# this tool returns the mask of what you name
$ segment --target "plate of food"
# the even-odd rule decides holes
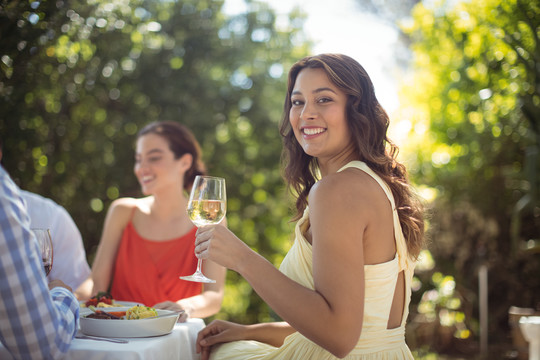
[[[99,292],[98,294],[89,299],[85,301],[80,301],[80,315],[84,316],[89,314],[93,312],[88,307],[92,306],[99,309],[105,308],[122,307],[131,307],[137,305],[144,305],[136,302],[122,301],[118,301],[114,299],[109,293],[105,292]]]
[[[80,317],[80,329],[83,334],[87,335],[103,337],[124,338],[149,337],[165,335],[171,333],[178,318],[180,313],[168,310],[155,309],[150,307],[138,305],[131,307],[121,307],[98,309],[94,307],[88,308],[92,313]]]

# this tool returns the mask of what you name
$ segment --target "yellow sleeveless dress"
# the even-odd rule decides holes
[[[378,182],[386,194],[392,206],[397,253],[395,258],[388,262],[372,265],[365,265],[365,305],[362,332],[359,341],[351,353],[343,359],[360,360],[414,359],[405,341],[405,327],[411,295],[411,284],[415,263],[410,259],[396,209],[393,196],[390,189],[385,182],[364,163],[359,161],[352,161],[339,170],[352,167],[363,170]],[[296,331],[286,338],[283,345],[279,348],[255,341],[237,341],[219,345],[212,351],[211,360],[221,360],[228,359],[233,360],[307,359],[328,360],[337,358]],[[314,290],[314,283],[312,271],[312,246],[303,236],[308,217],[308,209],[306,209],[302,217],[298,222],[295,229],[295,242],[281,264],[280,271],[304,286]],[[406,299],[401,326],[394,329],[387,329],[387,324],[399,272],[403,270],[405,275]]]

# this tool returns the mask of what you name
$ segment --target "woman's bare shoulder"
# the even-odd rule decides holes
[[[310,199],[322,197],[323,198],[333,197],[358,200],[369,198],[373,190],[378,186],[375,181],[370,175],[359,169],[346,169],[346,170],[326,176],[317,182],[312,188],[310,192]]]
[[[125,197],[123,198],[119,198],[115,200],[111,203],[111,207],[114,207],[120,209],[131,209],[137,206],[138,203],[140,199],[138,199],[130,197]]]
[[[130,219],[132,213],[134,209],[138,209],[147,207],[147,202],[148,202],[147,198],[139,198],[125,197],[114,200],[111,204],[109,211],[110,215],[116,217],[129,217]]]
[[[374,178],[362,170],[352,168],[333,174],[327,175],[313,186],[310,192],[308,201],[311,213],[315,210],[322,210],[324,215],[329,211],[339,216],[346,217],[351,216],[364,219],[368,222],[378,217],[380,213],[386,209],[389,205],[388,200],[383,190]]]

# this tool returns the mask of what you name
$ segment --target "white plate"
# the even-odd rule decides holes
[[[169,316],[165,317],[135,320],[121,320],[99,319],[88,318],[80,316],[80,326],[81,332],[87,335],[103,337],[135,338],[138,337],[148,337],[165,335],[173,331],[174,326],[178,319],[179,314],[169,310],[163,310],[157,309],[158,315],[162,315],[175,314],[176,316]],[[102,308],[103,311],[127,311],[128,307],[120,308]]]

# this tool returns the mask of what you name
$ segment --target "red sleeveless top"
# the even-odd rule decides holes
[[[124,230],[115,263],[112,283],[110,292],[114,300],[140,302],[147,306],[152,306],[160,302],[167,301],[175,302],[181,299],[201,294],[203,284],[179,279],[179,276],[189,275],[196,271],[197,259],[194,253],[196,227],[181,237],[165,241],[154,241],[146,239],[140,236],[130,221]]]

